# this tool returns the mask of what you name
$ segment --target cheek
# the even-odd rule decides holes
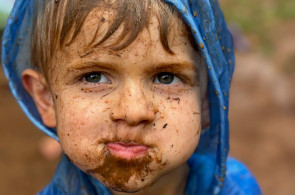
[[[198,143],[200,134],[201,122],[201,118],[200,111],[201,113],[200,97],[193,94],[200,94],[198,93],[191,93],[188,95],[171,97],[167,98],[160,103],[159,111],[157,127],[159,134],[158,138],[158,142],[161,146],[163,153],[167,159],[170,163],[175,164],[184,163],[191,156],[195,149]]]
[[[103,154],[104,146],[99,145],[101,138],[107,138],[111,132],[108,131],[109,127],[109,123],[107,119],[108,115],[106,111],[108,106],[103,102],[91,101],[91,98],[86,99],[82,98],[78,98],[74,96],[71,97],[69,94],[64,94],[56,104],[57,116],[57,128],[61,146],[65,154],[69,156],[73,163],[83,170],[86,170],[86,168],[96,167],[101,159]]]
[[[56,102],[57,122],[58,134],[62,148],[65,153],[75,165],[85,172],[88,170],[95,170],[99,167],[103,167],[106,155],[106,148],[104,144],[99,144],[105,139],[111,139],[116,133],[110,117],[111,104],[104,100],[98,100],[101,98],[96,98],[89,96],[78,97],[68,92],[64,92],[58,95],[60,96]],[[187,161],[195,149],[199,139],[200,117],[200,105],[198,100],[198,96],[191,92],[181,96],[169,95],[169,97],[159,96],[152,97],[153,104],[157,111],[154,122],[155,125],[151,124],[151,128],[143,132],[143,139],[149,143],[155,145],[158,149],[156,154],[161,156],[161,162],[165,162],[165,166],[164,170],[159,172],[168,172],[183,163]]]

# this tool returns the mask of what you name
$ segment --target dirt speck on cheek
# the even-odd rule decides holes
[[[180,98],[172,98],[173,100],[178,101],[178,105],[180,102]]]
[[[159,110],[156,106],[154,109],[154,113],[156,114],[160,111]]]
[[[164,112],[159,112],[160,114],[159,118],[161,119],[165,118],[166,113],[163,111]]]
[[[106,112],[106,111],[111,109],[112,108],[108,107],[106,108],[101,112]]]

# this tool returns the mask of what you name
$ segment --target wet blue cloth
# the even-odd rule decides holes
[[[50,184],[44,189],[39,193],[42,195],[56,195],[69,194],[73,195],[82,194],[93,195],[97,194],[102,195],[111,195],[110,191],[94,178],[87,175],[71,163],[68,158],[64,155],[61,162],[58,167],[55,175]],[[218,194],[221,195],[260,195],[261,193],[259,186],[254,178],[244,165],[232,158],[227,159],[227,167],[228,167],[225,181],[223,182],[223,186]],[[203,185],[206,186],[198,177],[200,171],[206,171],[206,167],[210,169],[210,165],[207,167],[207,164],[200,165],[199,163],[202,162],[197,154],[194,154],[190,160],[190,169],[191,169],[186,190],[186,195],[206,195],[211,193],[205,192],[200,190],[199,186]],[[200,169],[200,166],[204,166],[204,169]],[[65,179],[64,175],[67,175],[67,179]]]
[[[199,144],[195,153],[188,161],[191,170],[186,190],[186,194],[220,194],[225,195],[246,194],[248,195],[253,194],[257,195],[261,194],[259,187],[251,174],[242,164],[235,160],[227,158],[229,147],[228,133],[229,129],[228,118],[229,89],[235,62],[231,35],[227,29],[223,15],[217,0],[164,0],[168,3],[174,5],[182,16],[184,20],[191,29],[196,42],[199,45],[206,63],[209,79],[208,89],[210,116],[210,127],[202,132]],[[49,128],[44,125],[31,98],[22,85],[20,76],[22,71],[31,66],[30,57],[31,55],[30,50],[32,23],[34,4],[34,0],[17,0],[6,27],[3,38],[2,49],[2,62],[6,76],[8,77],[11,90],[16,99],[28,117],[37,127],[50,136],[58,140],[56,129]],[[109,194],[108,190],[100,183],[96,180],[82,172],[77,168],[64,156],[52,181],[40,194]]]

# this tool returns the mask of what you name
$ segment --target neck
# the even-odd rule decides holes
[[[171,195],[182,195],[185,193],[185,189],[187,181],[187,178],[189,174],[189,167],[187,163],[185,163],[185,164],[181,166],[169,173],[160,177],[155,183],[151,185],[146,187],[138,192],[132,193],[132,195],[148,195],[152,194]],[[130,195],[130,193],[128,193],[112,191],[112,195]]]

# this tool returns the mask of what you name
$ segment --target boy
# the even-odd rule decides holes
[[[52,182],[40,194],[203,194],[261,194],[254,179],[244,166],[232,159],[226,160],[228,149],[228,124],[227,120],[229,87],[234,61],[231,40],[218,5],[217,1],[178,1],[146,0],[137,1],[125,0],[82,0],[78,1],[66,0],[20,0],[16,3],[4,35],[3,46],[3,64],[6,74],[10,79],[10,86],[19,103],[31,120],[43,131],[60,142],[64,155]]]

